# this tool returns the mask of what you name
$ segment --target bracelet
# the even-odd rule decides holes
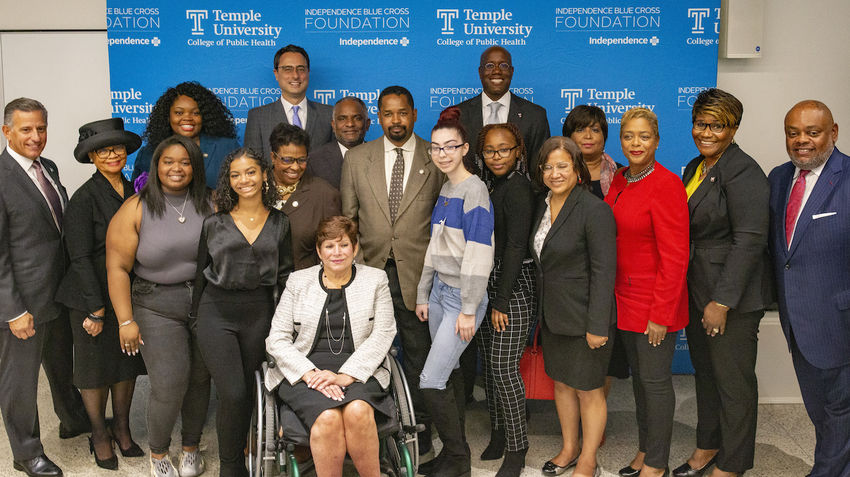
[[[719,306],[728,310],[730,307],[728,306],[715,301],[715,303]]]
[[[134,322],[135,321],[131,319],[126,321],[125,321],[119,324],[119,328],[127,325]]]
[[[89,313],[87,316],[88,319],[94,322],[101,323],[103,322],[103,316],[94,315],[93,313]]]

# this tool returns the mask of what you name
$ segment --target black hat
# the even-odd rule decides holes
[[[89,152],[105,147],[117,145],[125,145],[128,155],[138,150],[141,145],[142,140],[137,134],[124,130],[124,121],[120,118],[111,118],[107,119],[91,122],[84,125],[79,128],[79,141],[74,151],[74,155],[77,161],[83,163],[90,163]]]

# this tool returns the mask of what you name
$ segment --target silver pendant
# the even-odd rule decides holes
[[[181,216],[177,219],[180,224],[185,223],[186,219],[186,217],[185,216]]]

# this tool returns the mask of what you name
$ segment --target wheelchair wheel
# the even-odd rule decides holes
[[[265,362],[262,370],[255,371],[255,409],[252,415],[250,442],[251,456],[249,463],[249,474],[253,477],[269,477],[279,475],[279,470],[277,464],[277,442],[275,438],[276,423],[275,418],[275,403],[274,396],[266,391],[263,381],[264,372],[266,368]]]
[[[396,449],[391,449],[397,461],[402,477],[415,477],[418,466],[418,444],[416,428],[416,420],[410,391],[402,369],[395,357],[390,358],[393,397],[399,414],[399,419],[402,429],[401,437],[396,443]]]

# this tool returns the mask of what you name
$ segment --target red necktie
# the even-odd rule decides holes
[[[47,199],[48,203],[56,221],[61,231],[61,227],[63,214],[60,197],[52,185],[44,174],[42,166],[37,159],[33,163],[39,185]]]
[[[786,209],[785,225],[786,239],[786,243],[790,246],[798,214],[799,214],[805,190],[806,183],[805,176],[811,171],[807,170],[801,170],[799,175],[792,188],[788,201]]]

